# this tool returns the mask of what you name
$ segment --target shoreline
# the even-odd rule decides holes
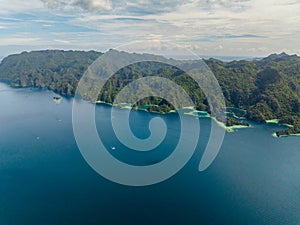
[[[293,137],[300,137],[300,133],[295,134],[283,135],[277,136],[276,132],[275,132],[271,134],[273,135],[272,136],[275,138],[290,137],[290,136]]]
[[[235,130],[250,128],[254,128],[250,125],[251,126],[239,125],[227,126],[222,122],[218,121],[215,117],[213,117],[206,111],[201,111],[195,110],[193,106],[186,106],[188,107],[184,107],[180,110],[190,110],[190,112],[184,112],[184,115],[197,117],[200,118],[210,118],[216,122],[218,126],[226,130],[226,132],[231,133],[237,131]],[[113,107],[118,107],[119,109],[123,109],[141,111],[148,112],[150,112],[146,109],[150,107],[150,105],[142,106],[138,106],[134,109],[132,108],[132,104],[128,103],[124,103],[114,104],[108,103],[101,101],[97,101],[93,103],[96,104],[102,104],[107,105]],[[279,119],[273,119],[271,120],[266,120],[265,123],[268,124],[274,124],[289,127],[289,128],[294,126],[287,124],[280,124]],[[160,112],[156,112],[154,111],[149,113],[164,115],[175,113],[179,112],[177,110],[169,110],[171,111],[164,113]],[[243,119],[241,120],[247,119],[243,117],[239,117],[234,114],[234,112],[226,112],[226,115],[230,114],[233,118],[238,119]],[[288,136],[300,137],[300,133],[296,134],[282,135],[278,137],[290,137]],[[242,110],[231,107],[226,107],[226,109],[228,109],[232,110],[232,109],[241,111],[246,112],[245,110]],[[278,138],[275,131],[272,135],[273,137]]]
[[[266,120],[265,123],[270,124],[279,124],[279,119],[272,119],[270,120]]]
[[[266,120],[265,123],[268,124],[275,124],[285,126],[289,128],[293,128],[294,126],[290,124],[284,123],[280,123],[280,120],[278,119],[274,119],[270,120]]]
[[[294,126],[290,124],[282,123],[281,124],[279,119],[273,119],[271,120],[266,120],[265,123],[268,124],[273,124],[281,126],[284,126],[288,128],[293,128]],[[290,134],[279,135],[278,137],[277,132],[273,132],[275,133],[272,133],[272,135],[274,138],[287,137],[292,136],[296,137],[300,137],[300,133]]]
[[[184,112],[183,114],[188,116],[192,116],[200,118],[210,118],[216,122],[218,126],[219,126],[224,129],[228,132],[230,133],[234,132],[239,129],[251,128],[251,126],[240,125],[226,126],[224,123],[217,120],[216,117],[212,117],[207,111],[201,111],[195,110],[194,106],[188,106],[183,108],[179,110],[192,110],[189,112]],[[150,107],[150,105],[142,106],[138,106],[135,108],[133,108],[131,103],[124,103],[114,104],[108,103],[101,101],[97,101],[93,103],[96,104],[102,104],[107,105],[113,107],[118,107],[119,109],[123,109],[141,111],[150,112],[146,109]],[[165,115],[169,114],[176,113],[179,111],[177,110],[169,110],[171,111],[164,113],[160,112],[156,112],[154,111],[149,113],[151,113]],[[230,112],[226,112],[226,114],[228,113],[232,114],[234,118],[239,119],[245,119],[235,115],[234,113]],[[246,110],[242,110],[240,111],[244,111]]]
[[[183,107],[183,109],[193,110],[190,112],[184,113],[185,115],[192,116],[200,118],[210,118],[216,121],[219,126],[223,128],[228,132],[233,132],[238,129],[252,128],[252,126],[235,125],[229,127],[225,125],[225,124],[221,122],[216,120],[216,118],[212,117],[211,116],[208,112],[204,111],[199,111],[195,110],[192,106]],[[132,104],[128,103],[113,104],[98,100],[94,102],[90,101],[88,101],[95,105],[100,104],[106,105],[108,106],[117,107],[121,109],[126,109],[131,110],[132,108]],[[228,109],[232,112],[226,112],[227,115],[227,113],[232,114],[234,118],[239,119],[247,119],[245,118],[236,116],[234,112],[233,111],[237,110],[241,112],[246,113],[246,110],[234,108],[235,107],[226,107],[226,109]],[[273,119],[271,120],[266,120],[265,123],[268,124],[275,124],[285,126],[289,128],[293,128],[293,125],[287,124],[281,124],[279,123],[279,119]],[[158,112],[152,112],[163,115],[175,113],[178,111],[176,110],[170,110],[170,111],[166,113]],[[31,87],[14,87],[10,85],[5,82],[0,82],[2,84],[6,85],[11,88],[33,88]],[[291,136],[300,137],[300,133],[296,133],[294,134],[284,135],[278,137],[286,137]],[[150,112],[145,108],[141,108],[144,106],[138,108],[132,110],[137,110],[146,112]],[[55,94],[58,94],[52,90],[37,87],[37,89],[49,90]],[[62,98],[68,98],[68,96],[63,95],[59,94]],[[195,115],[198,113],[205,113],[205,115],[199,115]],[[271,135],[275,137],[277,137],[276,132]]]
[[[252,126],[239,125],[227,126],[222,122],[218,121],[215,117],[211,117],[217,124],[228,132],[230,133],[234,132],[238,129],[241,129],[252,128]]]

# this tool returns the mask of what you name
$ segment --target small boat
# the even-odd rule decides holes
[[[55,103],[59,104],[61,102],[62,98],[60,97],[53,97],[53,99],[55,102]]]
[[[116,147],[111,147],[112,150],[116,150]]]

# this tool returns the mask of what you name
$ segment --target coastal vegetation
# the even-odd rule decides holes
[[[229,117],[225,122],[224,118],[218,119],[228,126],[237,125],[248,125],[239,118],[245,118],[258,122],[264,122],[277,119],[278,123],[291,125],[285,130],[276,132],[276,136],[281,136],[300,133],[300,56],[283,54],[274,54],[259,60],[245,60],[226,62],[214,59],[204,60],[216,77],[222,89],[228,107],[240,109],[246,110],[241,112],[232,112],[230,108],[226,111],[236,116]],[[20,54],[8,56],[0,63],[0,81],[7,83],[13,87],[35,87],[46,88],[65,96],[74,96],[78,82],[87,69],[102,53],[94,51],[73,51],[47,50],[45,51],[24,52]],[[143,62],[128,66],[120,70],[107,81],[97,100],[108,103],[113,103],[117,93],[134,80],[147,76],[157,76],[166,78],[173,81],[182,87],[191,98],[196,106],[195,110],[211,112],[206,97],[195,81],[182,71],[172,66],[154,62]],[[131,102],[135,108],[146,106],[145,110],[163,113],[169,112],[175,109],[173,105],[165,100],[154,96],[150,96],[137,102]],[[182,61],[182,63],[188,63],[192,65],[195,61]]]

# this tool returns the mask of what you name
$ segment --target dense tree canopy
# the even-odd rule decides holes
[[[295,133],[300,133],[300,57],[293,55],[283,54],[274,54],[260,60],[223,62],[215,59],[204,60],[218,80],[225,96],[227,106],[248,110],[246,116],[249,119],[260,122],[273,119],[278,119],[282,123],[292,124],[294,126],[285,131],[277,132],[277,135],[281,135]],[[47,88],[63,95],[70,96],[74,95],[78,82],[90,64],[94,62],[102,53],[96,52],[47,50],[45,51],[24,52],[20,54],[9,56],[3,60],[0,66],[0,81],[5,82],[14,87],[36,87]],[[129,66],[118,71],[105,85],[104,89],[99,95],[99,100],[112,103],[115,97],[120,90],[134,80],[146,76],[158,76],[167,78],[175,82],[183,88],[191,98],[199,110],[210,111],[205,95],[195,82],[183,72],[171,66],[154,62],[143,62]],[[167,112],[174,108],[169,102],[157,97],[149,97],[139,101],[134,105],[153,105],[148,109],[151,111]],[[196,61],[182,61],[182,63],[188,63],[192,65]],[[233,124],[232,119],[226,124]],[[174,96],[174,100],[178,96]]]

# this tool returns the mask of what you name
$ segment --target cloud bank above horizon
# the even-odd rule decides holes
[[[169,41],[192,51],[200,55],[241,56],[264,56],[275,52],[279,53],[284,51],[290,54],[300,54],[298,45],[300,38],[300,0],[294,0],[180,0],[167,1],[163,0],[47,0],[31,0],[27,1],[17,0],[0,0],[0,57],[9,54],[26,50],[45,49],[93,49],[102,51],[137,40],[150,40],[156,42]],[[145,51],[153,49],[153,45],[144,47]]]

